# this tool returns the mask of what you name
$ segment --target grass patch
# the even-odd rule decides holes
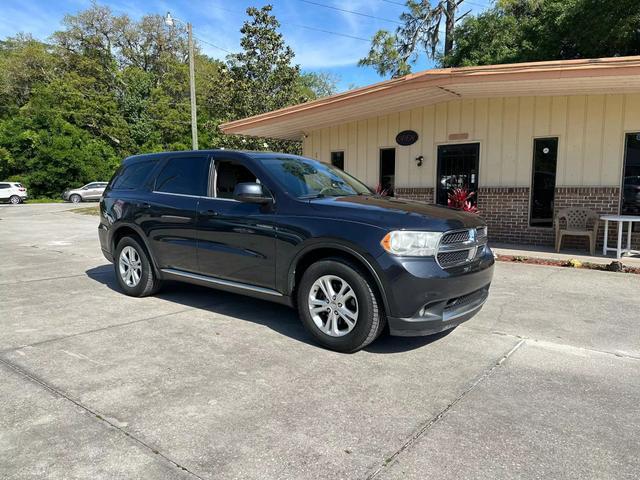
[[[100,211],[100,209],[99,205],[94,205],[94,206],[78,208],[71,210],[74,213],[86,215],[99,215]]]
[[[25,203],[30,204],[51,203],[64,203],[64,200],[60,198],[48,198],[45,197],[41,198],[31,198],[27,199]]]

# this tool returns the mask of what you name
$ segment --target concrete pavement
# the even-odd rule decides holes
[[[300,324],[294,311],[277,305],[189,285],[169,284],[158,296],[136,300],[119,293],[111,268],[99,251],[95,217],[68,212],[74,205],[0,205],[0,478],[256,478],[348,478],[637,478],[640,471],[640,337],[639,304],[640,276],[519,264],[498,264],[489,302],[477,317],[445,336],[413,339],[383,337],[358,354],[343,355],[317,348]]]

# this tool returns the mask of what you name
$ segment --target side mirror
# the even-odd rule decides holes
[[[264,204],[270,203],[272,200],[271,196],[266,195],[262,185],[257,183],[247,182],[245,183],[238,183],[235,187],[233,193],[233,198],[236,200],[247,203]]]

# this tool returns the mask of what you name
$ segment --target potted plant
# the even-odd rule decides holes
[[[471,203],[471,199],[476,193],[471,191],[466,187],[458,187],[452,189],[448,194],[448,205],[449,207],[473,213],[477,213],[479,212],[476,206]]]

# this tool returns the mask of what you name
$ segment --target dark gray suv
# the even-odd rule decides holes
[[[178,280],[240,293],[297,307],[302,323],[319,343],[344,353],[359,350],[374,340],[386,327],[393,336],[427,335],[450,329],[474,316],[486,301],[493,272],[494,258],[487,244],[487,227],[477,215],[425,203],[378,196],[359,181],[339,169],[308,158],[276,153],[222,151],[179,152],[144,155],[126,159],[105,191],[100,206],[99,238],[105,257],[114,263],[116,277],[125,294],[142,297],[157,292],[163,280]]]

